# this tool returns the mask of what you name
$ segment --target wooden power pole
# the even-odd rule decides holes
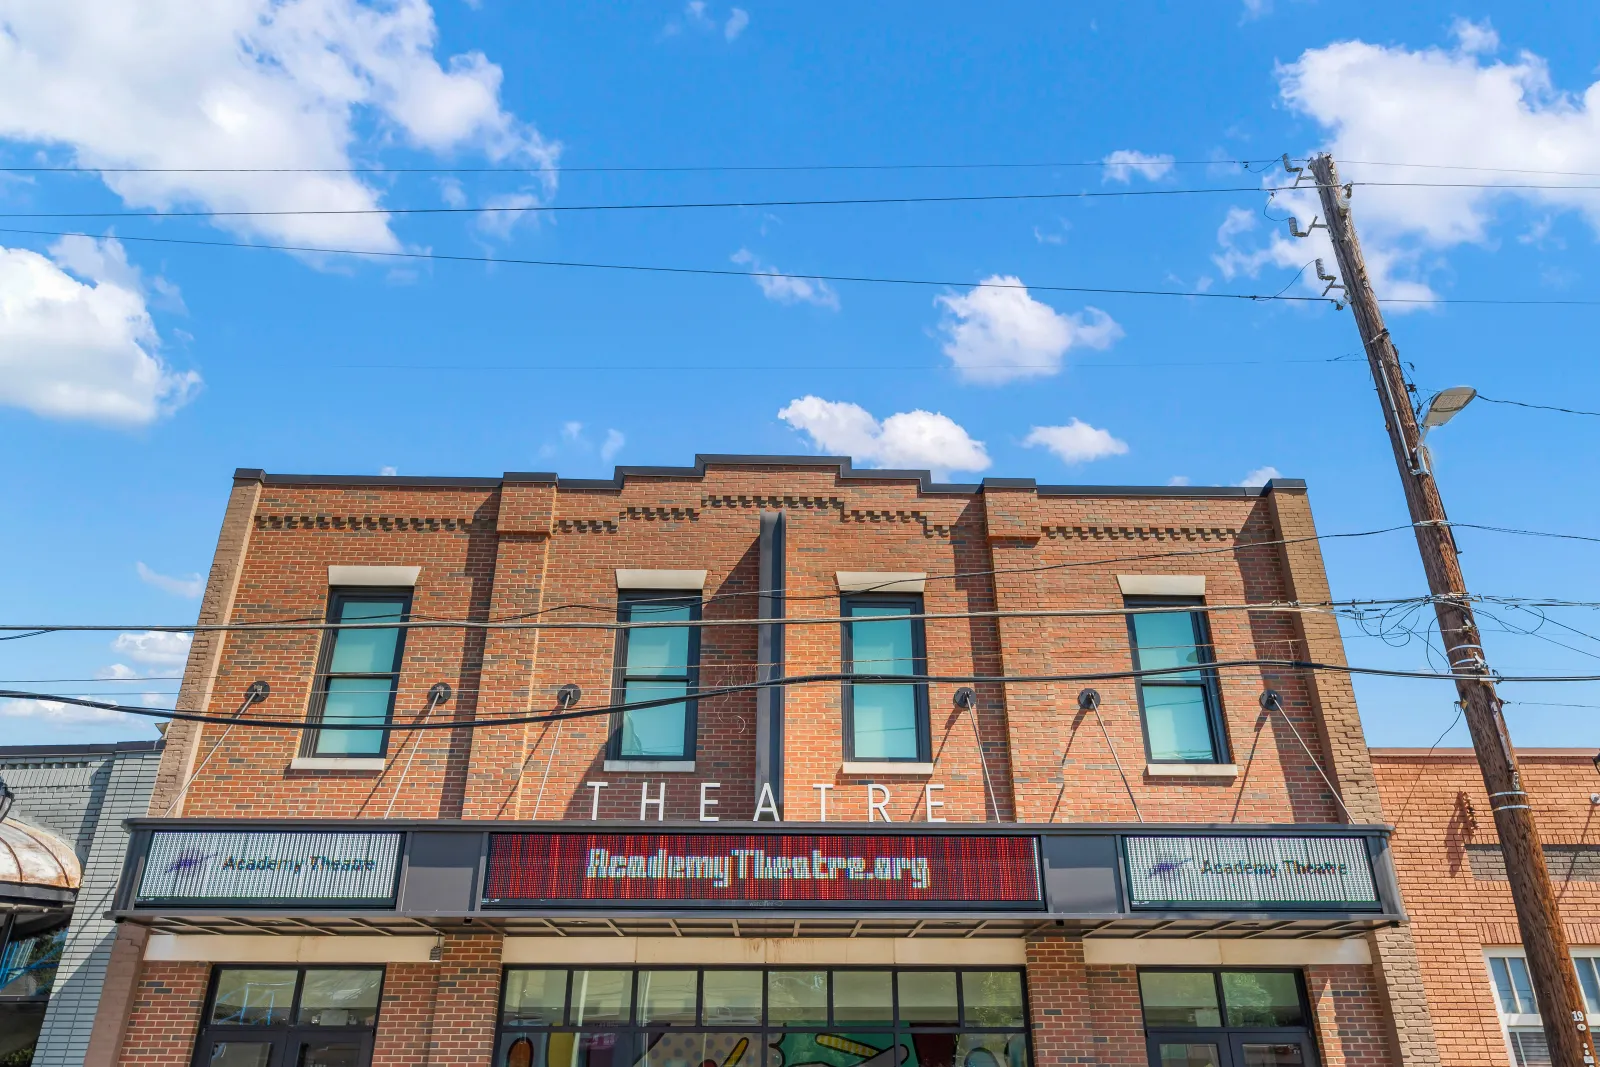
[[[1586,1024],[1585,1007],[1537,830],[1475,620],[1441,497],[1421,445],[1421,434],[1395,349],[1372,288],[1350,214],[1348,192],[1341,187],[1333,157],[1323,153],[1310,161],[1349,307],[1354,314],[1369,362],[1404,489],[1444,645],[1495,818],[1528,965],[1553,1064],[1563,1067],[1595,1067],[1594,1040]]]

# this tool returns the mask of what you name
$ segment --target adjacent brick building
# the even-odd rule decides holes
[[[1537,1009],[1528,987],[1516,916],[1492,813],[1473,752],[1462,749],[1374,749],[1372,755],[1385,810],[1394,826],[1395,861],[1405,898],[1442,1062],[1469,1067],[1550,1063]],[[1522,749],[1518,754],[1524,783],[1535,811],[1559,905],[1579,972],[1592,1025],[1600,1019],[1600,860],[1600,776],[1592,749]]]
[[[122,925],[89,1064],[670,1064],[979,1067],[1073,1064],[1438,1064],[1389,856],[1383,809],[1347,676],[1287,664],[1344,662],[1323,567],[1303,483],[1279,478],[1261,488],[1038,486],[1025,479],[942,485],[917,472],[859,471],[838,459],[705,456],[692,468],[626,468],[607,482],[522,473],[487,479],[236,475],[178,707],[219,717],[312,722],[316,728],[175,722],[114,912]]]

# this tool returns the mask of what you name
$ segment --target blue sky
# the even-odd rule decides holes
[[[1358,186],[1352,203],[1384,295],[1416,298],[1593,298],[1600,191],[1506,186],[1600,184],[1600,177],[1509,173],[1505,168],[1600,173],[1599,27],[1587,5],[1236,3],[929,4],[621,3],[606,5],[310,0],[140,4],[142,22],[113,0],[0,1],[0,160],[13,167],[83,164],[90,173],[14,172],[0,180],[4,213],[190,211],[202,217],[13,218],[0,226],[94,234],[93,240],[0,232],[0,482],[8,507],[0,595],[5,621],[142,623],[191,621],[233,470],[490,475],[529,468],[593,477],[618,464],[689,464],[696,452],[849,452],[865,465],[933,467],[956,479],[1021,475],[1052,483],[1235,484],[1270,470],[1307,480],[1325,534],[1404,524],[1403,502],[1349,312],[1308,305],[1046,292],[1048,285],[1313,295],[1297,271],[1325,248],[1268,219],[1314,213],[1304,195],[1255,192],[1283,176],[1227,163],[1332,148],[1353,181],[1419,181],[1436,187]],[[1451,517],[1465,523],[1589,535],[1597,531],[1590,465],[1600,419],[1479,402],[1430,441]],[[1417,304],[1391,309],[1390,327],[1422,390],[1471,383],[1487,397],[1600,410],[1592,341],[1600,306]],[[85,679],[16,687],[162,703],[181,667],[181,646],[137,631],[30,638],[0,645],[4,679]],[[1484,594],[1600,601],[1600,544],[1460,530],[1469,583]],[[203,212],[608,204],[1173,190],[1241,187],[1245,192],[997,202],[525,214],[204,216]],[[1600,616],[1588,609],[1494,609],[1488,652],[1503,673],[1590,673],[1600,664]],[[1513,734],[1522,745],[1600,745],[1599,714],[1600,685],[1506,685]],[[1426,591],[1409,533],[1327,543],[1336,598],[1394,598]],[[1453,718],[1449,685],[1362,679],[1357,686],[1372,743],[1430,745]],[[763,277],[707,277],[279,252],[137,241],[138,237],[758,271]],[[0,710],[12,743],[152,736],[146,723],[15,701]],[[1352,663],[1425,670],[1431,659],[1420,638],[1347,627]],[[591,170],[587,169],[973,163],[1054,166],[863,170]],[[382,173],[133,173],[100,168],[354,167]],[[781,272],[942,279],[948,287],[820,283]],[[500,168],[500,173],[417,173],[403,168]]]

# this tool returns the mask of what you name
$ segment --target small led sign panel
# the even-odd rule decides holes
[[[1381,907],[1365,842],[1361,837],[1255,837],[1169,836],[1165,837],[1128,837],[1126,847],[1130,904],[1136,908],[1207,910],[1262,907],[1300,909],[1376,910]]]
[[[718,834],[590,834],[503,833],[490,836],[485,902],[493,905],[622,901],[666,906],[791,904],[836,905],[951,905],[1010,908],[1042,906],[1036,843],[1029,837]]]
[[[135,900],[136,905],[163,904],[187,905],[204,904],[243,907],[289,904],[393,905],[395,898],[402,834],[386,832],[157,831],[152,836]]]

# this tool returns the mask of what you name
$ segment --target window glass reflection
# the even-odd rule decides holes
[[[264,1026],[288,1024],[299,971],[291,969],[222,968],[219,972],[210,1021],[214,1024]]]
[[[1221,1025],[1221,1013],[1217,1003],[1215,977],[1212,972],[1172,972],[1146,971],[1139,974],[1146,1026],[1152,1027],[1216,1027]]]

